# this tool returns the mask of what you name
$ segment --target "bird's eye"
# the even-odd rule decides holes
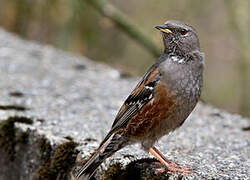
[[[183,29],[180,31],[181,35],[186,35],[187,34],[187,30]]]

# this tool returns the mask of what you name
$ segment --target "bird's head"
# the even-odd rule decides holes
[[[178,55],[184,56],[189,53],[196,50],[200,50],[199,40],[196,32],[193,27],[189,25],[179,21],[173,20],[168,20],[170,21],[166,21],[163,25],[158,25],[154,27],[161,31],[165,48],[164,52],[168,54],[172,53]]]

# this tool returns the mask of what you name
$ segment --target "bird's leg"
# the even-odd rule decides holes
[[[187,174],[191,173],[191,171],[186,169],[183,167],[179,167],[179,166],[175,164],[170,162],[157,148],[153,146],[153,148],[152,146],[149,150],[149,152],[157,158],[162,164],[166,166],[167,170],[174,172],[183,173],[187,173]]]

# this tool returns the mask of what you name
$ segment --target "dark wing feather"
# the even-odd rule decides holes
[[[107,136],[105,138],[100,145],[101,148],[102,146],[113,133],[114,132],[120,128],[125,126],[134,115],[146,104],[154,97],[154,89],[157,83],[159,82],[160,78],[160,74],[156,65],[153,65],[149,70],[143,77],[136,87],[131,93],[125,101],[121,108],[120,109],[114,121],[111,129]]]
[[[154,88],[158,82],[160,78],[160,76],[159,72],[157,68],[152,66],[154,68],[147,71],[151,73],[146,73],[142,80],[140,81],[136,87],[128,97],[125,101],[123,105],[117,115],[112,126],[111,132],[121,127],[125,124],[127,124],[128,120],[135,115],[136,112],[138,111],[154,97]]]
[[[153,98],[153,88],[147,88],[147,86],[146,86],[136,93],[129,96],[126,100],[119,112],[112,126],[112,129],[113,131],[121,127],[128,122],[128,120],[132,118],[136,113],[138,111],[149,101]]]

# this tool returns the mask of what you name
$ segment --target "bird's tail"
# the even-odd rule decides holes
[[[105,159],[109,157],[113,154],[120,149],[125,146],[125,142],[123,136],[119,134],[114,134],[110,135],[107,135],[110,137],[106,137],[97,150],[97,151],[78,171],[75,175],[75,178],[78,180],[89,180],[91,177],[95,172],[99,166]]]
[[[99,152],[96,152],[86,164],[84,164],[84,166],[80,168],[78,172],[77,172],[75,176],[77,180],[82,176],[81,180],[89,180],[90,178],[95,172],[99,166],[104,160],[103,158],[100,158]]]

